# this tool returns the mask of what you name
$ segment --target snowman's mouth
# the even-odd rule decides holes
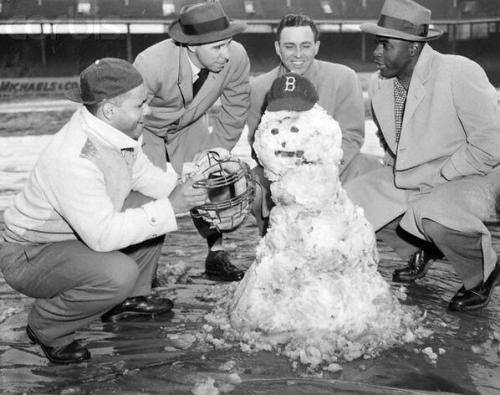
[[[275,156],[280,157],[291,158],[295,157],[298,158],[302,158],[304,154],[304,151],[302,150],[293,151],[279,150],[275,150],[274,152]]]

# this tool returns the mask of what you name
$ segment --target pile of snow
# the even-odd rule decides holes
[[[342,155],[340,126],[317,103],[311,110],[302,112],[284,111],[265,113],[256,135],[254,148],[270,180],[273,200],[276,204],[271,213],[269,230],[258,246],[255,262],[248,270],[240,284],[230,287],[226,295],[219,300],[216,310],[206,317],[210,324],[221,329],[225,338],[239,342],[245,351],[269,350],[276,351],[313,368],[320,366],[339,368],[337,361],[376,356],[380,351],[401,343],[414,341],[431,333],[422,326],[422,318],[418,310],[402,306],[377,270],[378,256],[374,231],[363,215],[362,209],[353,205],[342,188],[338,176],[338,166]]]

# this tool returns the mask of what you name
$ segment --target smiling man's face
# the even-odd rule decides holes
[[[314,34],[312,30],[309,26],[294,26],[292,27],[285,27],[281,32],[279,41],[275,41],[275,50],[285,68],[290,72],[293,72],[302,75],[310,68],[319,49],[319,41],[314,41]]]

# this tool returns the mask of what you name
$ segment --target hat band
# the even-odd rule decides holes
[[[187,35],[198,35],[205,34],[218,31],[221,31],[229,27],[230,25],[229,21],[227,17],[224,16],[217,19],[205,22],[193,24],[184,24],[180,23],[183,33]]]
[[[417,25],[410,22],[406,20],[401,19],[382,14],[379,19],[377,25],[381,27],[400,31],[406,33],[424,37],[428,35],[429,28],[429,24],[423,24]]]

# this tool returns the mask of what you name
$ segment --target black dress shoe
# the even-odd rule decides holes
[[[451,300],[448,306],[451,311],[469,311],[479,309],[485,307],[489,302],[496,286],[500,279],[500,264],[497,263],[493,271],[485,282],[482,282],[474,288],[467,290],[463,287],[459,290]]]
[[[104,322],[116,322],[127,317],[140,315],[153,316],[157,314],[162,314],[170,311],[173,307],[173,303],[170,299],[164,298],[159,298],[150,294],[149,296],[139,296],[127,298],[126,300],[101,316],[101,320]]]
[[[39,344],[48,360],[54,363],[63,364],[78,363],[90,359],[91,355],[88,349],[76,340],[64,346],[56,347],[47,346],[40,341],[28,325],[26,328],[26,333],[33,344]]]
[[[227,253],[222,250],[217,251],[210,251],[206,259],[205,265],[205,272],[208,277],[216,280],[227,281],[238,281],[242,279],[244,275],[244,271],[239,269],[231,263]]]
[[[443,256],[439,251],[431,249],[420,249],[411,256],[406,267],[400,269],[396,269],[393,273],[393,281],[395,282],[410,283],[420,278],[424,277],[432,263]]]

